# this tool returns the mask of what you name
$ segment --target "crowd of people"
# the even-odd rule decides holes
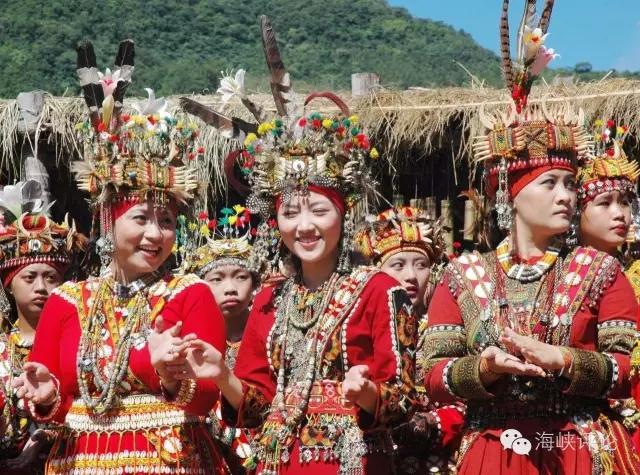
[[[625,126],[599,117],[587,117],[565,104],[527,103],[531,85],[554,54],[543,45],[553,2],[547,2],[538,23],[523,26],[518,58],[511,62],[505,7],[501,32],[508,37],[503,70],[514,101],[506,109],[480,115],[485,132],[473,139],[474,159],[483,166],[482,189],[490,204],[477,251],[449,255],[441,221],[415,205],[380,206],[372,164],[380,158],[358,117],[333,93],[312,93],[302,106],[295,101],[268,18],[260,19],[276,112],[273,117],[247,97],[239,76],[222,80],[225,99],[239,98],[257,122],[228,117],[188,98],[182,107],[244,145],[225,159],[240,174],[249,193],[244,203],[208,210],[203,205],[208,190],[199,165],[203,153],[195,122],[168,114],[165,102],[152,95],[130,111],[122,106],[133,71],[133,41],[121,42],[113,72],[99,73],[91,43],[79,46],[77,71],[88,108],[87,120],[76,127],[84,152],[72,168],[79,189],[89,197],[93,218],[89,240],[69,221],[53,222],[39,183],[26,179],[0,190],[0,311],[3,317],[0,338],[0,472],[4,474],[397,474],[640,474],[638,415],[634,398],[640,399],[638,326],[640,287],[636,216],[638,165],[624,153]],[[310,109],[318,98],[332,101],[340,112],[332,115]],[[79,278],[64,281],[70,267]]]

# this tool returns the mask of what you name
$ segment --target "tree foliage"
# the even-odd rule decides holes
[[[242,67],[248,70],[248,85],[266,89],[265,77],[267,73],[261,47],[258,18],[261,13],[269,15],[276,30],[285,62],[298,89],[322,88],[345,89],[350,88],[350,74],[356,72],[377,72],[385,86],[436,86],[469,84],[470,77],[453,60],[462,63],[475,75],[491,84],[500,84],[498,59],[493,53],[477,45],[469,35],[439,22],[414,18],[404,9],[390,7],[385,0],[326,0],[322,1],[268,0],[78,0],[72,2],[45,2],[41,0],[23,0],[19,2],[5,2],[0,20],[0,63],[2,67],[0,97],[13,97],[23,90],[44,89],[56,95],[79,93],[75,72],[75,47],[82,39],[92,39],[101,69],[111,65],[120,39],[133,38],[136,43],[136,69],[133,94],[144,94],[142,87],[152,87],[160,94],[206,92],[216,88],[220,71]]]

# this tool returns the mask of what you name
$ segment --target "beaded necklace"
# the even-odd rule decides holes
[[[509,248],[509,235],[498,245],[496,251],[497,257],[499,262],[507,276],[525,283],[533,282],[541,278],[555,263],[561,249],[551,244],[546,250],[544,256],[533,265],[522,263],[514,263],[513,256]]]
[[[22,372],[22,366],[28,355],[32,347],[33,343],[25,339],[21,334],[18,328],[12,325],[10,333],[6,336],[6,340],[2,341],[2,352],[6,352],[6,360],[0,363],[4,366],[3,370],[6,374],[6,378],[1,378],[2,388],[5,395],[5,405],[2,412],[3,418],[9,422],[4,434],[0,439],[0,448],[7,449],[13,448],[27,437],[29,427],[26,421],[27,416],[17,403],[12,386],[13,378]]]
[[[117,319],[114,303],[114,296],[121,303],[125,303],[121,297],[115,294],[115,283],[109,274],[101,279],[92,304],[82,321],[82,332],[77,356],[78,378],[80,394],[87,407],[97,414],[103,414],[115,405],[119,389],[128,372],[130,351],[132,347],[138,347],[145,342],[155,316],[164,306],[164,295],[160,297],[152,311],[148,295],[150,290],[148,286],[153,280],[158,280],[159,273],[155,272],[140,280],[146,285],[138,286],[137,292],[129,299],[121,310],[123,319]],[[110,336],[114,349],[108,357],[104,356],[105,334]],[[170,285],[175,285],[175,278]],[[92,391],[91,384],[96,388]],[[107,360],[104,364],[100,362]]]

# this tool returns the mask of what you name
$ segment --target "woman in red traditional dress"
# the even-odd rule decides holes
[[[458,461],[458,474],[640,474],[640,464],[624,426],[609,415],[608,399],[629,397],[629,362],[637,307],[632,290],[617,260],[605,253],[582,247],[563,253],[559,239],[568,229],[576,203],[576,160],[587,156],[591,146],[582,125],[583,117],[564,104],[527,105],[528,87],[553,54],[541,44],[547,28],[552,1],[547,3],[538,25],[527,24],[519,50],[524,70],[512,72],[510,61],[505,73],[515,99],[509,110],[479,117],[489,132],[474,141],[475,160],[485,162],[486,193],[494,196],[498,225],[507,235],[494,252],[465,254],[450,264],[431,301],[424,347],[428,366],[424,384],[430,397],[443,403],[459,400],[466,401],[465,430]],[[503,25],[508,22],[505,7]]]
[[[205,418],[220,392],[211,380],[175,380],[166,367],[179,357],[173,345],[181,332],[194,333],[224,354],[224,322],[208,286],[194,275],[176,276],[165,267],[175,242],[177,213],[198,188],[194,166],[198,153],[193,145],[197,130],[180,123],[165,112],[165,100],[155,98],[151,89],[149,101],[136,105],[137,115],[121,114],[121,102],[132,73],[133,43],[125,40],[121,45],[113,75],[98,75],[92,44],[86,43],[78,48],[78,71],[90,110],[90,122],[78,126],[84,143],[84,160],[73,165],[80,188],[90,193],[100,230],[99,252],[103,265],[100,276],[76,283],[66,283],[55,290],[44,307],[29,362],[24,365],[24,374],[13,382],[19,395],[25,398],[36,421],[56,421],[63,424],[47,462],[47,474],[148,473],[200,474],[222,473],[225,468],[206,427]],[[149,330],[161,316],[163,326],[172,328],[161,334],[153,334],[155,352],[150,352],[147,342]]]
[[[596,120],[594,124],[595,156],[580,167],[578,175],[580,186],[578,190],[578,210],[579,224],[576,229],[580,244],[605,252],[617,258],[625,267],[625,273],[629,279],[637,298],[640,294],[640,284],[637,273],[639,267],[638,262],[628,257],[633,252],[622,253],[622,249],[628,239],[632,220],[632,204],[636,197],[637,180],[639,172],[637,163],[628,160],[623,148],[628,128],[617,124],[611,120]],[[623,419],[623,423],[630,433],[636,447],[640,449],[640,416],[633,398],[611,400],[612,407]],[[635,229],[630,231],[635,235]]]
[[[201,212],[197,222],[187,223],[185,218],[181,217],[180,227],[184,231],[179,233],[178,241],[184,249],[182,268],[187,272],[192,272],[208,283],[224,317],[226,326],[226,341],[225,364],[233,371],[255,293],[260,285],[264,264],[250,259],[252,247],[251,242],[250,212],[244,206],[237,204],[230,208],[223,208],[218,219],[208,219],[206,212]],[[254,431],[239,429],[228,425],[222,420],[221,405],[219,400],[211,413],[211,426],[213,435],[222,445],[223,455],[232,474],[237,475],[244,474],[255,468],[255,461],[251,447]]]
[[[331,93],[313,94],[306,102],[321,96],[333,100],[342,111],[342,116],[330,117],[315,113],[296,116],[280,84],[273,89],[278,107],[284,107],[282,116],[257,126],[245,141],[242,159],[250,178],[252,193],[246,203],[264,217],[253,249],[259,259],[268,257],[272,234],[268,223],[277,224],[280,257],[292,260],[294,275],[277,285],[265,288],[256,296],[233,372],[227,367],[219,351],[198,342],[188,353],[188,363],[195,375],[214,379],[223,393],[223,417],[237,427],[261,427],[256,439],[257,473],[359,474],[391,473],[387,429],[410,418],[414,402],[413,374],[415,353],[416,323],[407,293],[390,277],[374,268],[350,268],[350,253],[353,237],[353,214],[366,204],[366,192],[373,184],[368,162],[377,157],[355,116],[351,116],[345,104]],[[262,16],[263,38],[270,68],[287,83],[269,20]]]
[[[428,216],[424,210],[412,207],[402,207],[386,210],[362,227],[355,237],[356,249],[369,262],[396,279],[408,293],[416,314],[420,316],[418,344],[416,362],[416,381],[421,383],[424,379],[422,367],[424,332],[428,323],[425,305],[430,300],[429,289],[432,282],[437,282],[443,264],[444,250],[440,223]],[[416,387],[419,398],[419,409],[410,421],[395,428],[392,435],[396,448],[394,455],[395,472],[401,474],[428,473],[450,473],[455,467],[453,456],[459,445],[464,414],[464,404],[455,404],[440,406],[429,401],[423,385],[419,383]]]
[[[3,431],[0,440],[0,471],[4,474],[42,473],[44,466],[43,459],[50,448],[55,431],[45,425],[36,424],[25,407],[22,400],[17,398],[11,386],[13,379],[22,373],[22,367],[31,350],[38,322],[44,305],[52,290],[61,284],[65,273],[77,252],[83,250],[85,238],[66,222],[60,224],[54,223],[48,215],[48,210],[42,200],[42,189],[39,183],[32,180],[5,187],[0,193],[0,202],[2,222],[0,229],[0,276],[2,280],[0,291],[1,312],[3,317],[0,338],[0,393]]]

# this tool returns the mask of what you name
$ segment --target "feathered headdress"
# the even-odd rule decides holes
[[[112,205],[118,203],[127,206],[149,199],[159,203],[167,203],[170,199],[180,203],[190,199],[202,188],[197,179],[197,159],[205,150],[195,145],[198,132],[196,123],[185,123],[171,116],[166,110],[166,99],[156,98],[153,90],[147,88],[148,100],[132,105],[132,113],[123,113],[124,94],[130,84],[134,66],[134,44],[131,39],[120,42],[113,72],[108,69],[104,74],[98,71],[94,49],[89,40],[77,47],[77,72],[89,112],[88,120],[75,126],[83,145],[83,159],[72,164],[79,188],[90,193],[94,210],[94,219],[98,220],[100,238],[97,242],[103,266],[107,264],[113,251],[112,228],[113,221]]]
[[[227,136],[243,141],[244,148],[229,155],[225,161],[225,170],[232,185],[249,193],[246,207],[263,218],[253,253],[265,259],[273,256],[273,227],[266,224],[275,211],[276,202],[286,203],[294,193],[305,193],[313,186],[337,190],[344,199],[345,211],[343,239],[339,270],[345,272],[350,268],[348,252],[352,244],[354,211],[366,211],[367,197],[375,195],[375,181],[370,172],[370,160],[378,159],[378,152],[371,145],[356,116],[350,114],[348,107],[339,97],[330,92],[319,92],[309,95],[302,105],[295,100],[289,75],[283,63],[271,23],[265,15],[260,17],[263,48],[271,79],[270,84],[277,115],[269,120],[262,108],[256,105],[247,97],[244,86],[244,71],[240,71],[233,77],[224,77],[218,91],[226,102],[237,96],[257,121],[252,123],[236,118],[230,118],[189,98],[181,98],[181,104],[184,110],[199,117],[208,124],[217,128]],[[331,116],[313,112],[305,115],[304,107],[317,98],[324,98],[333,102],[341,113]],[[232,174],[238,164],[250,187],[241,184]],[[278,266],[272,261],[272,270]]]
[[[134,67],[134,45],[132,40],[124,40],[120,45],[116,58],[114,72],[107,69],[104,74],[98,71],[93,46],[88,40],[77,48],[77,72],[89,112],[89,119],[76,127],[84,145],[83,160],[72,164],[80,188],[90,193],[95,203],[136,195],[140,199],[152,198],[165,201],[169,198],[180,200],[191,198],[198,187],[193,161],[201,152],[194,143],[198,133],[195,123],[186,124],[173,118],[166,110],[166,99],[156,98],[153,90],[147,88],[148,100],[132,105],[135,113],[129,114],[122,113],[124,94],[130,83]]]
[[[341,112],[335,116],[328,116],[316,112],[304,115],[302,105],[295,101],[289,75],[284,66],[270,21],[265,15],[260,18],[264,52],[271,79],[270,85],[277,113],[276,117],[268,120],[264,111],[247,97],[244,86],[244,71],[240,70],[233,77],[223,77],[218,92],[226,102],[237,96],[254,117],[257,123],[250,123],[238,118],[230,118],[188,98],[181,98],[181,104],[186,111],[199,117],[207,123],[219,129],[227,136],[243,140],[244,149],[229,156],[225,167],[233,185],[238,184],[230,172],[237,162],[243,174],[248,178],[251,193],[246,204],[254,212],[266,218],[273,213],[275,200],[279,196],[286,202],[293,191],[304,189],[310,184],[338,189],[355,205],[357,196],[373,189],[373,181],[368,171],[368,160],[378,158],[378,152],[372,147],[356,116],[351,115],[347,106],[338,96],[329,92],[320,92],[309,95],[304,102],[304,107],[316,98],[324,98],[333,102]]]
[[[583,126],[584,118],[582,110],[576,112],[567,104],[551,106],[543,102],[535,106],[528,105],[528,98],[533,82],[556,55],[544,45],[554,1],[547,0],[540,18],[536,19],[536,0],[526,0],[524,13],[518,33],[517,60],[513,61],[511,57],[508,15],[509,0],[504,0],[500,25],[502,66],[504,78],[513,100],[507,110],[488,114],[480,107],[480,120],[486,129],[485,134],[474,138],[473,148],[475,160],[483,162],[485,166],[485,176],[488,195],[495,195],[496,208],[500,229],[509,229],[511,225],[512,198],[509,187],[509,177],[519,171],[548,168],[560,168],[575,169],[579,158],[583,159],[591,154],[592,144]]]
[[[382,265],[387,260],[397,253],[405,251],[413,251],[425,254],[434,263],[444,255],[445,245],[442,234],[442,224],[439,219],[435,219],[427,214],[424,210],[411,207],[401,207],[399,208],[392,208],[381,213],[373,219],[366,222],[356,234],[355,239],[355,250],[359,252],[367,259],[378,265]]]
[[[628,127],[616,124],[615,121],[598,119],[593,124],[593,134],[595,145],[595,156],[585,162],[580,168],[578,174],[580,186],[578,196],[583,205],[601,193],[617,190],[635,195],[640,170],[637,162],[628,159],[623,149],[623,144],[628,132]]]
[[[75,224],[66,217],[63,223],[58,224],[52,221],[48,214],[51,205],[46,206],[43,201],[41,185],[36,181],[31,180],[5,186],[0,192],[0,267],[0,271],[35,263],[46,263],[68,265],[72,260],[73,254],[84,249],[87,239],[76,231]]]

